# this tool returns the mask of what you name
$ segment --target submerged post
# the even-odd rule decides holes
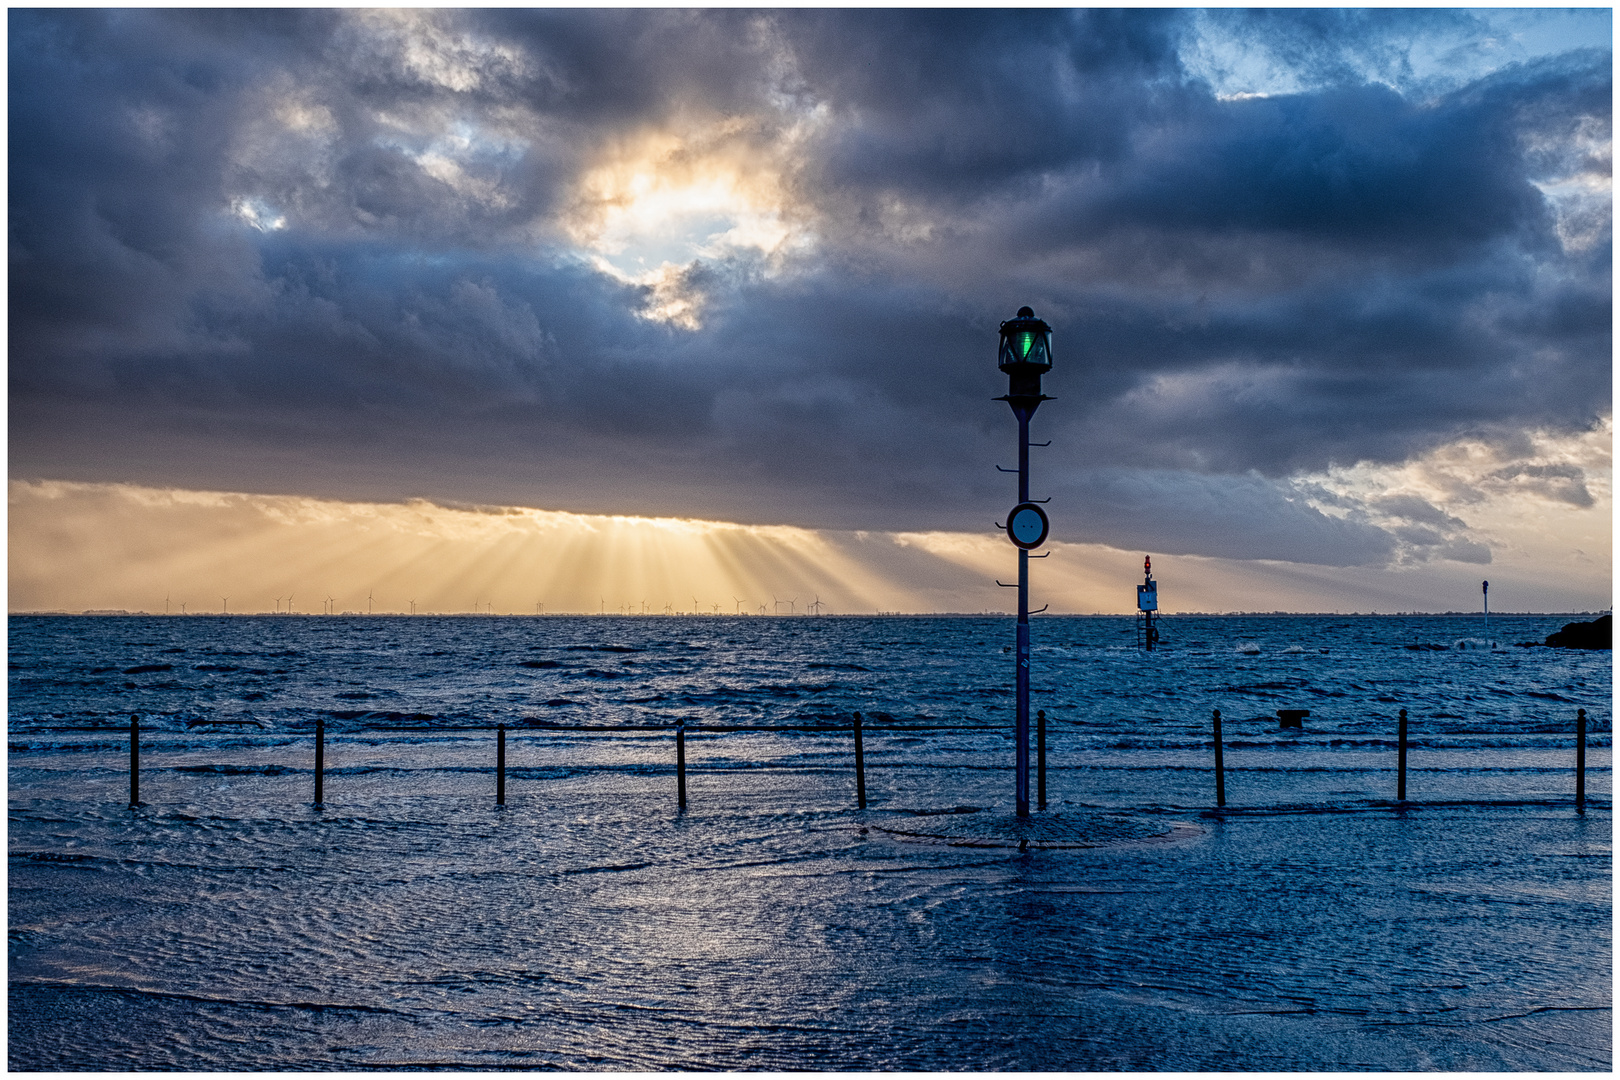
[[[862,714],[857,710],[853,715],[853,726],[858,809],[867,809],[867,799],[864,772],[864,758],[862,734]]]
[[[505,765],[506,731],[504,723],[498,724],[497,735],[496,792],[496,802],[498,806],[505,806]]]
[[[678,808],[684,810],[687,805],[686,772],[685,757],[685,719],[677,720],[676,731],[676,741]]]
[[[1046,715],[1044,710],[1037,710],[1037,809],[1045,809],[1047,804],[1046,791]]]
[[[1144,583],[1138,586],[1138,614],[1137,618],[1138,644],[1147,651],[1154,651],[1160,636],[1157,627],[1157,590],[1156,583],[1151,575],[1151,556],[1147,554],[1144,558]]]
[[[1582,708],[1577,710],[1576,772],[1576,801],[1577,807],[1584,808],[1585,794],[1586,709]]]
[[[1408,712],[1404,708],[1399,711],[1398,742],[1398,801],[1406,801],[1407,749],[1408,743]]]
[[[324,718],[317,717],[315,737],[314,792],[314,803],[318,807],[323,804],[324,770]]]
[[[129,780],[130,784],[129,807],[132,809],[140,807],[139,792],[139,720],[138,713],[130,716],[130,761]]]
[[[1225,794],[1223,750],[1222,721],[1220,710],[1216,709],[1213,713],[1213,733],[1215,757],[1215,778],[1217,807],[1224,807],[1226,801]]]

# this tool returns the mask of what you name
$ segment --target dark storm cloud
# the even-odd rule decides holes
[[[1471,561],[1490,557],[1453,524],[1393,502],[1324,515],[1289,477],[1359,460],[1397,462],[1464,433],[1584,429],[1609,411],[1610,233],[1606,200],[1553,202],[1537,188],[1608,170],[1609,54],[1573,53],[1512,67],[1424,98],[1365,81],[1368,70],[1401,73],[1401,40],[1461,14],[1215,13],[1207,18],[1295,72],[1307,90],[1281,97],[1223,100],[1183,62],[1197,21],[1182,11],[359,12],[11,11],[11,461],[14,475],[394,499],[408,496],[854,528],[979,529],[1004,510],[1012,436],[993,362],[996,322],[1027,302],[1057,326],[1058,359],[1036,427],[1057,441],[1035,459],[1070,537],[1163,551],[1365,566],[1418,550]],[[651,293],[600,274],[572,250],[562,225],[577,177],[606,145],[672,124],[707,122],[786,171],[791,219],[816,241],[780,268],[742,255],[705,256],[685,272],[682,288],[704,299],[702,329],[684,330],[637,317]],[[1582,506],[1583,480],[1524,468],[1498,480]]]
[[[1128,153],[1134,130],[1185,110],[1195,95],[1179,85],[1173,12],[1003,11],[794,13],[783,17],[803,79],[831,102],[842,124],[820,147],[813,173],[817,185],[856,196],[893,193],[960,206],[988,196],[999,200],[1037,183],[1045,173],[1120,158]]]
[[[1542,465],[1519,464],[1501,469],[1491,474],[1491,479],[1510,482],[1521,488],[1535,492],[1545,498],[1583,508],[1593,506],[1595,501],[1586,486],[1584,470],[1572,464]]]
[[[1456,528],[1464,526],[1463,520],[1447,514],[1427,501],[1416,496],[1407,494],[1377,498],[1369,501],[1370,505],[1382,513],[1414,522],[1449,528]]]
[[[1141,470],[1127,472],[1112,470],[1087,476],[1063,490],[1064,504],[1078,509],[1054,511],[1054,527],[1076,539],[1174,555],[1191,554],[1233,558],[1297,561],[1300,550],[1313,551],[1312,563],[1339,566],[1383,565],[1396,552],[1393,535],[1366,522],[1364,514],[1348,519],[1328,515],[1308,504],[1302,492],[1286,490],[1257,476],[1190,477],[1184,474]]]

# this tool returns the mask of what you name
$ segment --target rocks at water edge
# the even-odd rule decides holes
[[[1612,615],[1605,615],[1595,621],[1566,624],[1562,629],[1548,636],[1543,643],[1548,646],[1579,649],[1612,650]]]

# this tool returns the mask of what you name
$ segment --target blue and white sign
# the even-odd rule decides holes
[[[1043,509],[1038,504],[1026,502],[1015,506],[1009,515],[1006,527],[1008,536],[1015,545],[1026,550],[1042,546],[1049,533],[1049,521]]]

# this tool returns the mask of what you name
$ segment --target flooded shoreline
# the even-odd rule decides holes
[[[1128,827],[1127,844],[976,846],[1011,809],[1010,731],[989,629],[964,622],[897,639],[880,626],[840,629],[841,637],[614,639],[632,665],[522,668],[522,660],[572,662],[577,627],[554,638],[283,639],[32,638],[13,624],[10,777],[10,1066],[15,1069],[1131,1070],[1607,1070],[1611,1063],[1611,786],[1608,655],[1540,659],[1404,650],[1407,640],[1302,622],[1252,656],[1139,655],[1097,639],[1047,637],[1036,685],[1051,716],[1048,821]],[[822,724],[825,730],[708,732],[687,737],[689,807],[677,810],[670,731],[577,732],[515,727],[507,733],[507,806],[494,807],[494,734],[473,718],[548,716],[563,695],[602,723]],[[836,725],[852,707],[891,718],[866,737],[868,810],[856,810],[851,738]],[[155,719],[142,753],[142,810],[127,809],[127,743],[115,724],[138,709]],[[1594,714],[1585,813],[1572,805],[1570,721],[1577,704]],[[1417,716],[1407,805],[1395,805],[1392,711]],[[1207,708],[1226,708],[1227,808],[1214,810]],[[327,722],[325,807],[311,807],[311,724]],[[1266,712],[1305,699],[1314,710],[1303,731],[1282,731]],[[123,675],[162,648],[185,649],[186,669]],[[265,727],[187,727],[207,715],[258,719]],[[436,717],[406,731],[383,712]]]

